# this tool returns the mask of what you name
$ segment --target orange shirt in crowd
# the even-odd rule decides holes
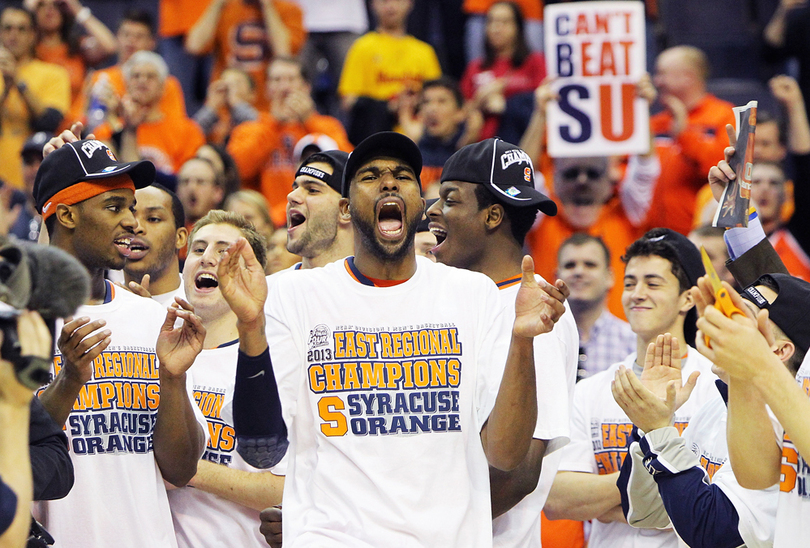
[[[70,54],[68,45],[64,43],[52,46],[48,46],[42,43],[36,45],[35,53],[37,58],[45,62],[59,65],[67,69],[70,80],[71,92],[71,100],[73,101],[81,94],[86,72],[86,66],[83,58],[80,53]]]
[[[205,143],[205,138],[199,126],[187,117],[176,117],[163,116],[160,120],[153,122],[146,122],[137,127],[136,137],[139,154],[142,158],[152,161],[157,169],[165,173],[176,174],[184,163],[195,155],[197,149]],[[112,134],[110,126],[106,123],[96,128],[95,133],[97,139],[107,141],[111,140]]]
[[[693,223],[697,193],[706,182],[709,169],[722,159],[724,148],[729,144],[725,128],[726,124],[734,124],[733,105],[707,94],[689,114],[686,128],[676,139],[672,134],[672,116],[667,110],[652,117],[651,126],[655,136],[656,149],[661,163],[661,174],[655,189],[648,219],[649,226],[663,226],[687,235]]]
[[[227,3],[223,8],[214,38],[214,66],[211,81],[218,79],[222,71],[230,67],[239,68],[249,73],[255,82],[256,96],[256,108],[261,111],[268,111],[269,104],[265,95],[266,71],[273,54],[270,48],[261,9],[258,3],[252,5],[238,1]],[[283,0],[274,0],[274,5],[289,33],[291,54],[295,55],[301,50],[306,38],[302,11],[295,3]]]
[[[519,6],[525,18],[528,19],[543,20],[543,8],[544,2],[541,0],[511,0]],[[491,6],[499,0],[464,0],[462,10],[467,14],[485,15]]]
[[[601,237],[610,250],[611,256],[611,265],[614,275],[614,284],[608,295],[608,307],[611,313],[620,318],[625,319],[621,298],[623,287],[624,265],[621,258],[628,246],[645,233],[646,227],[634,227],[624,212],[620,198],[614,197],[606,204],[595,224],[583,232]],[[535,263],[535,272],[550,281],[556,279],[557,255],[561,243],[576,232],[581,232],[567,222],[562,206],[555,217],[544,217],[539,226],[534,227],[527,236],[526,242]]]
[[[121,98],[126,92],[126,85],[121,65],[115,65],[110,67],[96,71],[90,74],[85,91],[76,98],[62,124],[62,129],[68,129],[72,123],[78,120],[85,122],[89,105],[89,96],[94,86],[104,74],[118,97]],[[168,75],[165,82],[163,94],[159,103],[161,113],[169,117],[186,117],[185,102],[181,85],[174,76]]]
[[[810,282],[810,258],[793,236],[789,230],[783,228],[775,231],[768,237],[771,243],[790,274],[806,281]]]
[[[293,155],[295,144],[304,136],[311,133],[323,133],[336,141],[341,150],[348,151],[352,149],[344,128],[336,118],[317,114],[311,115],[304,123],[292,122],[279,122],[267,113],[261,113],[257,121],[241,123],[233,131],[227,149],[236,163],[243,187],[258,190],[265,196],[269,203],[273,221],[276,226],[283,226],[286,222],[286,197],[292,188],[292,184],[297,167]]]
[[[159,25],[158,32],[161,37],[172,37],[186,34],[194,25],[199,19],[211,2],[211,0],[161,0],[158,2],[159,14]]]

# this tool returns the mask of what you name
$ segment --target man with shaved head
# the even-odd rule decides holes
[[[655,144],[661,163],[662,170],[653,198],[656,207],[649,212],[656,217],[653,225],[667,227],[686,235],[691,228],[697,191],[705,184],[705,175],[721,154],[727,142],[725,125],[734,123],[732,105],[706,92],[706,82],[710,69],[707,57],[700,49],[690,46],[677,46],[663,51],[657,58],[653,81],[658,90],[660,103],[665,107],[664,111],[652,117],[651,128],[655,136]]]

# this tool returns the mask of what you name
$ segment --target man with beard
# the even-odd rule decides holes
[[[341,212],[339,204],[341,199],[340,190],[348,153],[338,150],[316,152],[308,157],[297,170],[293,184],[293,189],[287,196],[287,251],[302,257],[301,263],[294,268],[308,269],[322,266],[351,255],[353,251],[353,232],[349,212]]]
[[[355,232],[355,257],[278,279],[268,295],[270,349],[290,438],[289,460],[285,485],[285,544],[292,546],[323,545],[327,538],[336,546],[419,544],[425,546],[491,546],[488,465],[507,471],[519,466],[529,448],[537,415],[533,352],[533,336],[550,331],[564,309],[562,294],[552,286],[534,281],[531,258],[524,257],[513,327],[492,282],[481,274],[446,268],[414,254],[414,235],[425,208],[420,192],[421,155],[413,141],[399,134],[384,131],[365,139],[349,157],[343,179],[341,213],[350,213]],[[235,399],[240,398],[239,379],[255,372],[238,372]],[[235,416],[237,436],[245,425]]]
[[[126,287],[139,295],[152,298],[164,307],[173,304],[175,295],[185,298],[180,275],[179,252],[185,249],[188,237],[183,207],[177,195],[161,185],[155,183],[135,192],[136,203],[135,214],[138,224],[129,247],[129,251],[123,271]]]
[[[523,241],[540,210],[548,215],[556,215],[556,203],[534,189],[533,165],[527,154],[514,145],[495,139],[488,140],[464,147],[450,157],[444,167],[439,198],[429,209],[430,226],[439,243],[432,251],[438,261],[444,264],[483,273],[496,283],[505,307],[514,306],[518,287]],[[494,544],[499,547],[540,545],[540,514],[554,478],[560,455],[558,451],[569,439],[569,409],[575,381],[578,358],[578,333],[571,313],[563,316],[550,332],[534,338],[534,348],[538,415],[529,452],[519,466],[510,472],[490,468]]]
[[[557,254],[561,243],[576,232],[582,232],[601,237],[609,247],[615,280],[608,297],[608,306],[611,313],[620,318],[625,318],[621,302],[622,273],[625,267],[620,259],[625,249],[645,232],[653,194],[661,171],[661,166],[651,142],[649,154],[629,156],[623,179],[618,172],[616,163],[606,156],[553,158],[553,172],[545,175],[553,180],[553,195],[560,207],[559,214],[552,218],[541,217],[527,236],[527,244],[535,260],[536,272],[548,280],[555,276],[557,265]],[[547,81],[535,91],[535,106],[530,123],[519,145],[537,163],[543,152],[545,129],[545,112],[548,102],[556,99]],[[655,100],[656,91],[647,75],[638,81],[636,93],[650,104]]]

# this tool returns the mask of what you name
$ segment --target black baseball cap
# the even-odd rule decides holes
[[[316,152],[307,157],[308,158],[301,163],[294,177],[301,175],[307,175],[313,177],[322,181],[338,193],[340,193],[345,169],[349,154],[343,151],[337,150],[324,151]],[[317,162],[322,162],[327,163],[333,167],[333,174],[328,174],[320,170],[308,166]]]
[[[394,132],[378,132],[366,138],[349,154],[344,173],[342,188],[342,196],[348,197],[351,180],[356,172],[368,159],[383,156],[387,156],[404,160],[413,170],[421,189],[422,155],[417,145],[409,138],[402,134]]]
[[[680,264],[684,271],[691,286],[695,286],[699,277],[705,276],[705,270],[700,252],[693,242],[692,242],[685,236],[677,232],[667,228],[656,228],[646,233],[642,238],[652,242],[656,242],[660,241],[669,244],[674,250]]]
[[[496,138],[491,138],[464,147],[453,154],[444,165],[440,182],[457,181],[481,184],[494,195],[499,202],[516,207],[533,207],[550,216],[556,215],[557,209],[555,202],[535,188],[534,167],[528,154],[517,146]]]
[[[39,131],[30,136],[23,145],[21,152],[22,156],[38,154],[39,159],[42,159],[43,148],[48,141],[52,138],[52,134],[43,131]]]
[[[769,317],[790,339],[805,354],[810,346],[810,283],[796,277],[781,273],[764,274],[755,282],[744,289],[741,295],[755,304],[760,309],[767,308],[769,312]],[[770,304],[755,287],[759,285],[774,286],[778,287],[776,299]]]
[[[43,209],[48,209],[50,199],[64,190],[81,182],[97,181],[125,174],[129,175],[136,189],[143,188],[154,182],[156,170],[152,162],[145,160],[130,162],[120,162],[105,144],[97,140],[83,140],[66,144],[48,155],[43,161],[37,172],[33,190],[33,194],[37,210],[45,216]]]

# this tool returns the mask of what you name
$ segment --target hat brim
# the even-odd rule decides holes
[[[140,189],[149,186],[155,181],[156,169],[153,163],[147,160],[141,160],[107,167],[104,171],[96,173],[88,174],[82,180],[96,180],[128,174],[132,180],[136,189]]]
[[[556,203],[547,196],[533,188],[526,186],[519,186],[489,183],[484,183],[485,187],[500,201],[507,204],[518,207],[528,207],[533,206],[543,213],[549,216],[556,216],[558,209]]]
[[[364,139],[350,154],[346,163],[342,185],[342,196],[348,197],[351,180],[359,168],[370,158],[381,156],[391,156],[405,161],[414,171],[417,181],[421,185],[422,155],[417,145],[409,138],[402,134],[394,132],[379,132]]]

